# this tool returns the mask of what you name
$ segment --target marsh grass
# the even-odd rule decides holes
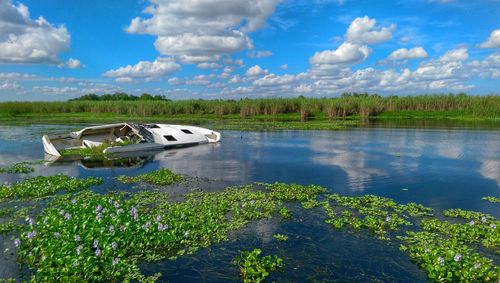
[[[191,100],[169,101],[79,101],[57,102],[8,102],[0,103],[0,116],[12,117],[33,114],[41,115],[63,113],[90,113],[94,114],[111,113],[109,115],[139,118],[159,116],[168,117],[182,115],[213,115],[220,117],[236,114],[243,118],[261,115],[276,116],[280,114],[300,113],[300,121],[308,121],[314,113],[324,113],[330,120],[345,119],[349,116],[357,116],[363,119],[377,116],[384,113],[392,113],[393,117],[409,111],[420,112],[424,117],[426,112],[439,112],[441,117],[451,116],[458,117],[493,118],[500,118],[500,96],[496,95],[482,96],[474,96],[462,94],[456,95],[441,95],[399,96],[382,97],[377,95],[357,94],[349,94],[335,98],[274,98],[230,100]]]

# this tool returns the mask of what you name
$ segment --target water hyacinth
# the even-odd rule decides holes
[[[490,228],[495,229],[496,229],[497,225],[496,227],[496,224],[492,223],[490,224]]]
[[[113,225],[110,225],[109,227],[109,231],[110,233],[114,233],[115,231],[115,229]]]
[[[77,234],[74,238],[75,241],[77,242],[81,241],[81,237],[78,235]]]
[[[61,236],[62,235],[58,232],[54,232],[53,235],[55,238],[60,238]]]
[[[386,222],[390,222],[392,218],[389,216],[388,215],[385,219]]]
[[[81,252],[81,250],[83,247],[84,246],[80,245],[76,248],[76,254],[79,256]]]
[[[37,232],[35,231],[31,231],[33,232],[28,232],[27,234],[27,238],[31,240],[32,239],[37,235]]]
[[[21,244],[21,240],[18,238],[17,237],[14,241],[14,245],[17,247],[19,247]]]
[[[485,223],[487,220],[485,216],[482,216],[481,219],[482,223]]]
[[[112,264],[114,266],[118,265],[119,261],[119,258],[114,258]]]
[[[72,217],[71,214],[67,213],[65,213],[64,218],[69,221],[69,219],[70,221]]]
[[[94,248],[98,248],[99,241],[96,239],[93,241],[93,246]]]
[[[95,211],[96,214],[102,211],[103,207],[101,205],[97,205],[99,206],[96,206]]]
[[[102,253],[102,252],[98,247],[95,251],[95,256],[97,257],[101,257]]]
[[[438,257],[437,262],[440,264],[438,265],[444,266],[445,265],[445,261],[443,257]]]
[[[28,218],[28,224],[31,226],[35,225],[35,220],[32,218]]]
[[[469,222],[469,226],[474,226],[475,223],[474,220],[472,220]]]
[[[476,262],[474,265],[474,269],[479,269],[481,267],[481,263],[480,262]]]
[[[457,253],[454,257],[454,261],[457,262],[461,261],[462,257],[463,256],[459,253]]]
[[[113,250],[116,250],[118,246],[119,245],[115,242],[112,242],[111,246]]]

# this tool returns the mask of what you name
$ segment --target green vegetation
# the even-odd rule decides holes
[[[139,100],[144,101],[170,101],[163,96],[158,95],[154,96],[148,93],[144,93],[140,96],[136,96],[123,93],[106,94],[102,95],[97,95],[92,93],[88,94],[82,96],[78,98],[70,99],[70,101],[135,101]]]
[[[60,153],[63,156],[78,155],[82,157],[89,157],[93,159],[103,159],[107,156],[105,155],[104,150],[110,147],[121,146],[125,146],[133,143],[130,141],[112,142],[106,141],[101,144],[97,146],[77,148],[65,149],[61,150]]]
[[[482,199],[492,203],[500,203],[500,198],[489,196],[485,196],[487,197],[483,197]]]
[[[12,174],[16,173],[21,174],[25,174],[29,173],[34,172],[34,168],[32,166],[28,166],[31,164],[28,162],[20,162],[13,165],[4,167],[0,167],[0,173],[8,173]]]
[[[63,102],[10,102],[0,103],[0,120],[5,122],[20,121],[61,123],[94,122],[113,122],[134,119],[134,121],[149,122],[159,121],[176,122],[184,122],[214,126],[215,129],[261,130],[286,129],[337,129],[349,126],[358,125],[360,120],[376,117],[382,119],[448,119],[471,120],[497,120],[500,116],[500,96],[495,95],[485,96],[470,96],[463,94],[458,95],[398,96],[382,97],[377,95],[357,94],[348,94],[335,98],[280,98],[225,100],[184,100],[180,101],[142,100],[138,99],[105,101],[87,99]]]
[[[164,186],[173,184],[184,180],[183,176],[172,172],[171,170],[164,168],[148,173],[132,177],[123,175],[117,177],[117,180],[124,183],[132,183],[143,182],[151,184],[156,185]]]
[[[287,241],[289,237],[287,235],[279,234],[274,234],[273,237],[274,238],[279,241]]]
[[[62,190],[69,192],[73,192],[86,189],[91,186],[100,184],[104,181],[100,178],[94,177],[90,177],[82,179],[78,179],[63,175],[56,175],[54,176],[40,176],[26,179],[22,181],[8,185],[0,185],[0,201],[11,199],[27,199],[35,197],[42,197],[52,195]]]
[[[254,283],[263,282],[267,276],[268,277],[270,272],[275,271],[279,268],[282,268],[284,265],[282,259],[275,255],[259,256],[263,252],[259,249],[255,249],[251,251],[245,251],[241,252],[239,256],[234,261],[240,268],[240,275],[244,283]]]

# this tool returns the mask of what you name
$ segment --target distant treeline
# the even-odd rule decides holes
[[[71,99],[68,101],[135,101],[139,100],[144,101],[169,101],[169,99],[166,99],[164,96],[158,95],[153,96],[152,94],[144,93],[140,96],[136,96],[125,93],[119,93],[99,95],[91,93],[92,94],[87,94],[77,98]]]
[[[473,96],[464,94],[452,95],[386,96],[350,93],[334,98],[273,98],[230,100],[180,100],[172,101],[165,99],[141,99],[142,95],[136,99],[120,99],[113,99],[122,95],[109,95],[104,99],[95,100],[93,95],[88,95],[68,102],[10,102],[0,103],[0,115],[17,115],[43,113],[112,113],[139,117],[178,115],[183,114],[212,114],[217,115],[238,114],[242,117],[261,115],[275,115],[287,113],[300,113],[301,119],[305,120],[312,115],[322,112],[330,119],[343,119],[352,115],[358,115],[363,118],[374,116],[387,111],[396,112],[414,111],[431,112],[443,112],[450,113],[454,116],[464,115],[469,117],[494,118],[500,118],[500,96],[496,95],[480,96]]]

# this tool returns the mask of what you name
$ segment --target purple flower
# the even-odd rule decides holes
[[[112,249],[116,250],[117,248],[118,247],[116,242],[112,242],[111,246],[112,248]]]
[[[19,247],[21,244],[21,240],[18,238],[17,237],[14,241],[14,245],[17,247]]]
[[[108,199],[108,203],[111,204],[113,203],[113,201],[110,197],[110,199]]]
[[[124,227],[126,226],[122,225],[120,227],[120,231],[123,232],[124,232],[126,228]]]
[[[115,218],[116,215],[113,213],[111,213],[110,216],[112,219],[116,219]]]
[[[71,198],[71,203],[74,204],[76,203],[76,199],[74,197],[72,200]]]
[[[148,222],[147,222],[144,224],[142,226],[143,229],[148,229],[150,227],[151,223],[149,220]]]
[[[100,213],[99,212],[96,216],[96,220],[98,220],[102,218],[102,214]]]
[[[65,213],[65,211],[61,209],[59,212],[60,215],[64,215]]]
[[[77,242],[81,241],[81,237],[78,235],[76,235],[74,239],[75,239],[76,243]]]
[[[116,232],[115,231],[115,229],[113,225],[110,225],[109,227],[109,231],[112,233]]]
[[[462,255],[459,253],[457,253],[454,258],[455,263],[456,262],[458,262],[462,259]]]
[[[184,233],[184,237],[188,237],[190,233],[190,231],[188,230]]]
[[[492,229],[496,229],[496,225],[493,223],[491,223],[490,226]]]
[[[30,239],[34,238],[37,234],[37,232],[35,231],[31,231],[33,232],[28,232],[27,234],[27,238]]]
[[[102,254],[101,250],[98,248],[95,250],[95,253],[96,257],[100,257]]]
[[[76,254],[79,256],[81,252],[82,247],[83,249],[82,245],[79,245],[76,249]]]
[[[168,229],[168,225],[164,225],[160,223],[158,225],[158,231],[163,231],[167,229]]]
[[[95,248],[99,248],[98,247],[99,242],[96,238],[93,243],[93,247]]]
[[[162,218],[160,215],[157,215],[155,220],[157,221],[155,222],[160,222]]]
[[[116,200],[114,203],[114,207],[117,208],[121,207],[120,206],[120,205]]]
[[[487,219],[484,215],[483,217],[482,215],[481,220],[484,224],[485,223]]]
[[[472,220],[469,222],[469,226],[474,226],[475,223],[474,220]]]
[[[481,267],[481,263],[480,262],[476,262],[474,265],[475,270],[476,269],[479,269]]]
[[[28,220],[28,224],[31,226],[32,226],[36,223],[35,222],[33,218],[29,218]]]
[[[55,238],[60,238],[61,236],[62,235],[58,232],[54,232],[53,234]]]
[[[392,218],[389,216],[388,215],[385,219],[386,222],[390,222]]]
[[[439,256],[437,260],[438,262],[441,266],[444,266],[445,262],[444,258],[440,257]]]
[[[76,260],[74,260],[73,263],[73,267],[76,267],[78,264]]]
[[[123,213],[123,209],[119,208],[120,209],[117,209],[116,213],[119,214]]]
[[[103,209],[101,205],[98,205],[95,209],[95,213],[98,213]]]
[[[112,264],[114,266],[116,266],[119,262],[119,258],[114,258]]]
[[[70,215],[72,214],[66,213],[64,216],[65,219],[69,221],[70,219],[71,221],[72,216]]]

